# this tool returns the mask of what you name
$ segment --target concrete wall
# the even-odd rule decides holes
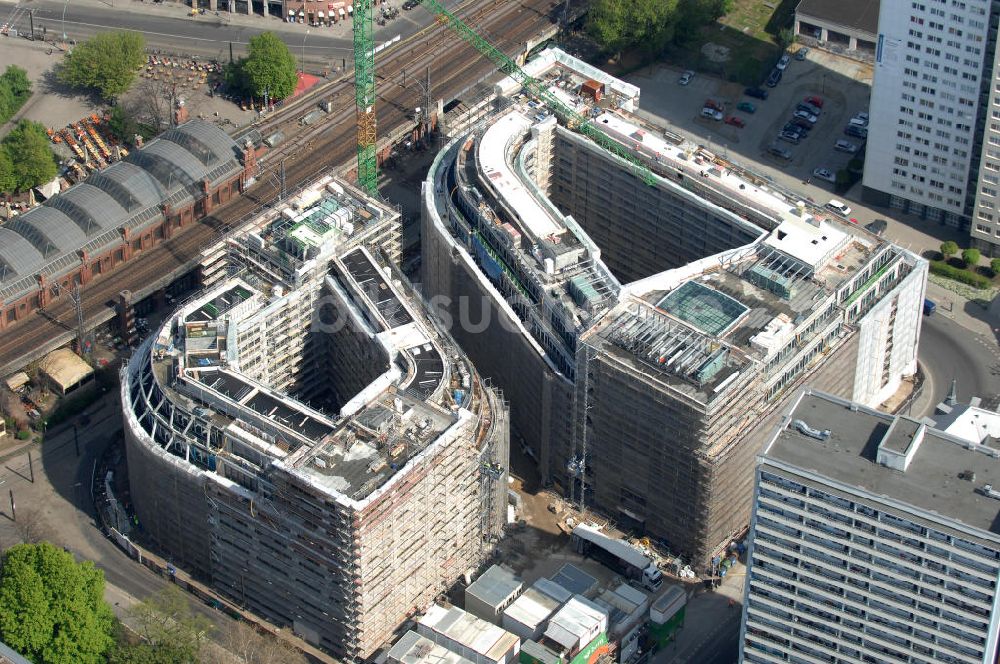
[[[510,421],[513,435],[524,440],[538,458],[542,478],[564,475],[571,429],[572,385],[546,362],[545,358],[516,327],[516,323],[507,310],[498,305],[483,276],[476,269],[468,252],[450,236],[435,228],[425,209],[422,224],[422,278],[424,295],[431,301],[433,309],[451,323],[450,332],[481,373],[503,391],[505,399],[511,404]]]
[[[679,267],[713,254],[749,244],[760,234],[760,230],[738,226],[708,206],[698,206],[674,190],[674,184],[647,185],[590,141],[557,131],[548,195],[561,211],[574,217],[601,250],[603,259],[621,283],[628,283],[668,269]]]

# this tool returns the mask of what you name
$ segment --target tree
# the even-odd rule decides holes
[[[1000,258],[992,258],[990,262],[990,269],[994,276],[1000,275]]]
[[[249,55],[233,64],[227,69],[226,76],[227,82],[234,90],[262,100],[266,95],[273,100],[280,100],[292,95],[297,84],[297,68],[295,58],[290,52],[286,44],[271,32],[264,32],[249,39]]]
[[[106,99],[112,99],[128,90],[146,59],[144,38],[141,34],[133,32],[108,32],[98,34],[78,46],[68,54],[58,72],[58,79],[72,86],[94,89]]]
[[[109,131],[119,142],[129,146],[133,144],[135,135],[139,132],[139,127],[138,123],[130,110],[125,109],[122,105],[116,104],[111,110],[107,125]]]
[[[623,50],[639,46],[648,55],[658,54],[674,39],[675,29],[679,18],[678,7],[678,0],[633,0],[629,2],[618,0],[595,0],[588,13],[587,31],[601,46],[607,52],[619,57]],[[698,0],[691,0],[691,4],[697,4]]]
[[[14,176],[14,191],[25,191],[34,186],[51,181],[57,175],[57,162],[44,126],[39,123],[22,119],[2,141],[2,147],[13,166]]]
[[[778,32],[777,39],[778,45],[782,51],[785,51],[797,38],[792,28],[790,26],[782,29]]]
[[[16,189],[17,178],[14,170],[14,166],[12,161],[6,150],[0,146],[0,193],[11,193]]]
[[[733,0],[679,0],[678,7],[678,20],[676,28],[676,41],[680,42],[697,39],[699,31],[702,27],[726,14]]]
[[[31,92],[31,83],[26,71],[22,68],[15,65],[9,65],[0,78],[0,85],[4,86],[12,93],[14,97],[22,101],[28,98]]]
[[[306,660],[304,656],[292,649],[287,643],[267,634],[261,634],[247,623],[234,621],[224,635],[222,643],[226,652],[232,655],[232,660],[244,664],[305,664]]]
[[[212,626],[207,619],[194,613],[184,593],[176,585],[171,585],[129,609],[131,621],[146,645],[171,654],[170,662],[177,664],[194,663],[198,661],[198,655]],[[122,663],[141,660],[120,659]]]
[[[940,252],[943,256],[946,261],[951,257],[957,254],[959,250],[957,243],[953,241],[944,241],[940,246]]]
[[[962,251],[962,257],[963,261],[967,267],[974,268],[978,265],[981,255],[979,250],[973,248],[969,248]]]
[[[22,119],[2,141],[2,147],[13,166],[15,191],[24,191],[37,185],[51,181],[57,175],[57,162],[44,126],[39,123]]]
[[[31,83],[25,70],[15,65],[9,65],[0,77],[0,123],[7,121],[18,111],[31,94]]]
[[[49,664],[98,664],[106,661],[106,654],[112,646],[115,621],[110,606],[103,600],[104,576],[89,560],[78,564],[70,554],[46,542],[36,544],[18,544],[5,553],[0,571],[0,640],[35,662]]]

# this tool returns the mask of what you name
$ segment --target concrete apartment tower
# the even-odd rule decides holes
[[[971,231],[971,245],[993,256],[1000,252],[1000,212],[997,207],[1000,185],[1000,95],[993,80],[996,69],[996,19],[998,10],[984,0],[884,0],[881,6],[862,197],[870,202]]]
[[[996,662],[999,618],[997,589],[1000,564],[1000,493],[990,483],[1000,470],[999,414],[971,405],[940,408],[934,422],[923,422],[870,409],[826,394],[808,391],[801,393],[760,457],[757,468],[741,639],[741,663],[814,662],[943,662],[990,664]]]

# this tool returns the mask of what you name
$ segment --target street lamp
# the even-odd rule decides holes
[[[68,7],[69,0],[65,0],[64,7],[62,14],[62,39],[64,43],[66,41],[67,37],[65,30],[65,14]]]
[[[306,40],[310,33],[310,29],[307,29],[304,36],[302,44],[301,53],[301,57],[300,62],[301,66],[300,68],[304,74],[304,57]]]

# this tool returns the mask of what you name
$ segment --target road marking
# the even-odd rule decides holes
[[[245,45],[249,42],[225,39],[193,37],[191,36],[157,32],[142,30],[136,30],[145,35],[159,36],[171,38],[222,44],[231,43],[238,45]],[[65,24],[103,29],[116,30],[121,29],[121,26],[113,26],[76,21],[70,21],[66,20]],[[353,53],[353,48],[347,47],[319,46],[313,46],[307,45],[305,50],[326,50],[339,51],[349,53]],[[58,19],[54,18],[50,19],[42,18],[35,20],[40,23],[61,24],[62,22]]]

